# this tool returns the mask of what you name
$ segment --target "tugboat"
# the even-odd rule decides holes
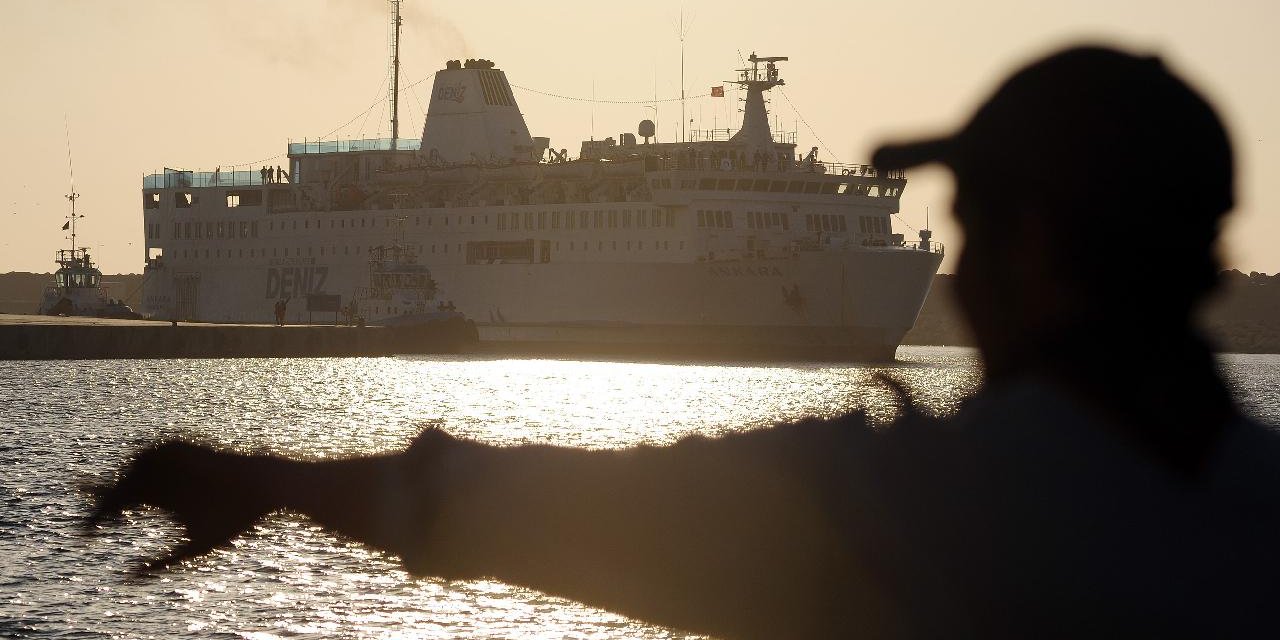
[[[71,249],[57,250],[56,259],[59,269],[55,272],[53,285],[45,287],[37,313],[41,315],[84,316],[108,318],[139,319],[143,317],[121,301],[106,297],[102,287],[102,274],[92,261],[87,248],[76,248],[76,221],[84,215],[76,213],[75,204],[80,195],[73,190],[67,197],[71,204],[69,220],[62,228],[71,232]]]
[[[353,302],[345,310],[348,323],[393,326],[417,325],[463,317],[451,301],[437,300],[438,288],[429,268],[420,262],[415,248],[403,242],[403,218],[399,218],[396,240],[392,244],[373,247],[368,252],[369,285],[356,288]]]

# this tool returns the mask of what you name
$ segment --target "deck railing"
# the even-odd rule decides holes
[[[880,177],[892,179],[906,179],[905,171],[899,170],[881,172],[871,165],[816,161],[812,162],[800,160],[779,164],[773,161],[758,163],[749,160],[741,161],[730,158],[698,157],[651,157],[646,159],[648,170],[734,171],[776,175],[781,174],[808,173],[823,175],[840,175],[854,177]]]
[[[176,170],[166,168],[162,173],[148,175],[143,177],[143,189],[157,189],[219,187],[253,186],[268,183],[264,178],[260,168],[252,170],[232,170],[198,171]]]
[[[738,129],[724,128],[717,128],[715,129],[699,130],[695,129],[688,132],[688,142],[727,141],[738,132]],[[779,132],[771,132],[772,138],[775,143],[782,144],[797,144],[797,132],[793,131],[781,131]]]
[[[387,151],[392,150],[392,138],[379,138],[375,139],[321,140],[295,142],[288,143],[288,155],[374,151]],[[401,138],[396,140],[395,150],[421,150],[421,140],[417,138]]]

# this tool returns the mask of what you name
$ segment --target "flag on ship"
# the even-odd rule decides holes
[[[64,224],[61,228],[63,230],[68,230],[70,225],[70,223],[69,221],[65,223]]]
[[[722,85],[720,86],[715,86],[711,87],[710,97],[724,97],[724,86]]]

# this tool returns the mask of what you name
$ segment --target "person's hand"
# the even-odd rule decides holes
[[[186,540],[162,558],[143,561],[139,571],[170,566],[181,561],[199,556],[227,543],[273,509],[268,483],[263,482],[262,466],[272,459],[220,452],[208,447],[179,441],[170,441],[151,446],[137,453],[112,482],[85,486],[93,501],[93,508],[84,525],[91,532],[112,525],[118,525],[124,511],[144,505],[160,508],[183,527]]]

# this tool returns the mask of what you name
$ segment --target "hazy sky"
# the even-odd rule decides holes
[[[823,146],[822,157],[864,163],[879,140],[950,129],[961,123],[1007,72],[1028,58],[1070,41],[1102,41],[1161,54],[1215,102],[1232,131],[1240,163],[1238,205],[1226,232],[1225,263],[1245,271],[1280,272],[1280,185],[1266,182],[1280,172],[1280,2],[1077,0],[1049,3],[1020,0],[949,2],[611,2],[405,1],[402,87],[427,76],[452,58],[480,57],[494,60],[516,86],[565,95],[626,100],[678,97],[681,86],[677,22],[683,9],[686,29],[685,78],[691,96],[732,77],[741,54],[788,55],[782,69],[787,99],[775,92],[770,107],[788,130],[799,128],[800,147]],[[105,272],[140,272],[142,259],[141,176],[167,167],[211,170],[216,166],[282,164],[289,139],[387,136],[385,103],[361,115],[386,94],[389,23],[386,0],[272,1],[0,1],[0,76],[4,153],[0,162],[0,270],[50,271],[54,250],[63,246],[68,180],[65,126],[69,125],[83,221],[81,243],[94,249]],[[635,131],[637,121],[655,116],[650,106],[573,103],[515,89],[531,131],[576,154],[581,139]],[[907,224],[920,228],[928,206],[936,238],[952,249],[942,271],[950,272],[962,238],[949,216],[950,178],[944,170],[927,169],[910,172],[900,214]],[[701,128],[737,126],[737,102],[730,97],[689,100],[688,113]],[[402,136],[419,137],[429,81],[402,94]],[[678,102],[661,102],[657,111],[659,138],[670,141],[680,120]],[[1159,272],[1160,254],[1153,248],[1152,269]],[[1197,158],[1187,158],[1189,183]],[[1141,239],[1117,238],[1140,249]]]

